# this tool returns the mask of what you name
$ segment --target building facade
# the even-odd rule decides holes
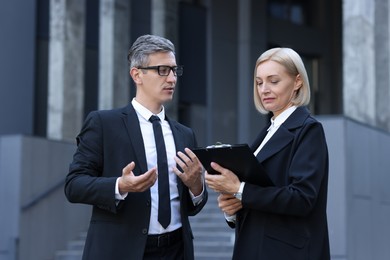
[[[390,180],[388,155],[390,151],[390,83],[389,0],[239,0],[13,0],[0,3],[0,32],[2,36],[0,52],[0,113],[2,120],[0,127],[0,178],[0,223],[4,228],[0,235],[0,259],[26,259],[35,253],[35,259],[48,259],[87,226],[89,208],[67,203],[63,196],[62,184],[75,146],[75,138],[86,115],[93,110],[125,106],[136,93],[128,73],[127,52],[132,42],[141,34],[157,34],[171,39],[176,46],[178,63],[184,65],[184,75],[179,79],[174,101],[166,107],[170,116],[195,129],[200,146],[216,143],[250,143],[268,119],[258,114],[253,104],[253,71],[256,60],[263,51],[274,46],[292,47],[302,56],[309,74],[312,90],[310,109],[324,124],[330,149],[329,219],[332,259],[390,259],[390,228],[385,220],[390,218]],[[56,227],[54,234],[49,227]]]

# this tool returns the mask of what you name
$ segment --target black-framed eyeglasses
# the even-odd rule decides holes
[[[140,67],[137,69],[152,70],[156,70],[160,76],[168,76],[171,70],[173,71],[174,76],[182,76],[183,72],[183,67],[181,66],[174,66],[160,65],[158,66]]]

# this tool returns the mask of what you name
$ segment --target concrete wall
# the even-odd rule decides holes
[[[75,144],[48,140],[39,138],[16,135],[14,136],[0,136],[0,256],[0,260],[19,259],[52,259],[56,250],[63,249],[68,241],[75,238],[81,232],[86,231],[90,213],[90,206],[71,204],[66,200],[63,189],[65,177],[75,148]]]
[[[13,1],[2,1],[0,9],[0,33],[1,37],[0,60],[0,118],[3,120],[0,124],[0,135],[9,134],[22,134],[29,135],[33,133],[33,127],[34,101],[33,97],[35,74],[34,76],[35,56],[35,39],[36,1],[32,0],[15,0]]]
[[[353,260],[365,260],[369,259],[382,260],[390,259],[390,227],[387,222],[390,217],[390,190],[388,186],[390,182],[390,162],[389,158],[390,150],[390,135],[352,120],[340,117],[318,117],[323,124],[325,129],[329,150],[330,161],[328,217],[330,236],[332,259]]]
[[[389,38],[390,33],[389,28],[389,0],[343,0],[343,39],[342,43],[343,47],[343,105],[344,115],[359,121],[386,130],[388,133],[390,129],[390,106],[388,105],[390,100],[390,84],[389,69],[390,65]]]

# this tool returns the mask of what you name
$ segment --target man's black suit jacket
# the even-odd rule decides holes
[[[70,202],[89,204],[93,206],[91,219],[84,250],[83,259],[99,260],[116,259],[142,259],[148,233],[150,215],[151,211],[151,198],[150,189],[137,193],[129,193],[125,200],[116,205],[115,188],[116,179],[122,174],[122,170],[131,160],[135,162],[134,174],[139,175],[147,171],[147,166],[144,145],[138,118],[134,107],[130,104],[123,108],[119,109],[91,112],[87,117],[80,133],[77,137],[77,148],[66,179],[65,188],[65,194]],[[177,178],[180,203],[180,211],[183,230],[183,236],[185,259],[194,259],[193,244],[193,236],[188,217],[196,215],[203,207],[207,200],[207,193],[206,188],[203,201],[199,205],[194,206],[187,187]],[[167,119],[172,131],[177,151],[184,151],[184,147],[193,148],[197,145],[195,135],[191,129],[182,125],[175,121]]]

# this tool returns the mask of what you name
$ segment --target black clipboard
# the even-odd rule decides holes
[[[211,168],[210,163],[215,162],[223,167],[228,169],[235,173],[241,181],[242,181],[263,186],[273,186],[273,184],[262,165],[260,164],[247,144],[237,144],[233,145],[227,144],[222,144],[220,145],[214,145],[202,148],[196,148],[192,150],[199,159],[209,174],[220,174]]]

